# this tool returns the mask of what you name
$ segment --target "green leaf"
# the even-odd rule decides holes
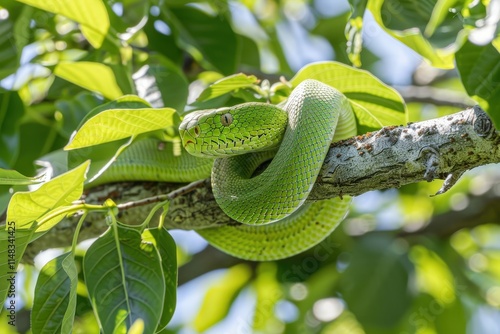
[[[453,68],[454,53],[461,44],[465,35],[459,33],[463,27],[462,22],[459,16],[440,5],[436,9],[435,7],[437,0],[409,1],[402,2],[395,0],[372,0],[368,2],[368,7],[377,23],[388,33],[393,37],[405,44],[430,61],[434,67],[449,69]],[[425,30],[428,34],[434,33],[435,37],[428,35],[423,35]],[[438,28],[437,23],[442,23]]]
[[[70,168],[82,163],[82,161],[90,160],[91,162],[87,175],[87,184],[98,175],[102,174],[110,165],[115,159],[116,154],[122,146],[126,147],[133,144],[129,139],[123,139],[115,141],[68,151],[63,151],[68,154],[67,161]]]
[[[8,170],[0,168],[0,185],[29,185],[38,183],[42,182],[43,175],[36,177],[29,177],[25,176],[18,172],[14,170]]]
[[[152,228],[144,231],[143,236],[143,241],[148,242],[153,242],[157,249],[158,249],[161,260],[161,264],[165,281],[165,297],[163,303],[163,310],[157,330],[164,328],[168,324],[172,317],[175,309],[176,303],[177,275],[177,264],[176,245],[174,240],[165,228]]]
[[[140,96],[149,102],[155,107],[170,107],[179,111],[183,111],[187,101],[188,95],[188,81],[180,69],[168,59],[160,55],[153,55],[149,57],[148,61],[139,71],[134,74],[134,78],[138,93]]]
[[[394,89],[388,86],[370,73],[366,71],[354,68],[337,62],[328,61],[309,64],[302,68],[290,81],[294,87],[306,79],[315,79],[331,86],[337,89],[345,95],[350,101],[357,118],[359,124],[365,127],[372,128],[378,128],[388,125],[396,125],[403,124],[406,120],[406,106],[400,94]]]
[[[65,253],[49,261],[42,269],[38,277],[35,289],[35,293],[34,302],[31,315],[31,323],[33,332],[40,333],[72,333],[73,324],[76,306],[78,275],[73,253]]]
[[[264,332],[266,328],[270,328],[276,320],[276,316],[273,311],[275,308],[277,303],[283,296],[282,288],[277,279],[277,267],[276,263],[270,262],[259,263],[257,271],[257,277],[254,281],[253,287],[254,286],[256,294],[256,303],[252,329],[256,332]]]
[[[76,129],[78,130],[91,118],[104,111],[111,109],[129,109],[152,108],[151,104],[139,97],[135,95],[124,95],[112,101],[97,106],[85,115]]]
[[[478,46],[468,41],[456,54],[457,67],[463,84],[468,94],[473,97],[478,97],[484,100],[488,103],[487,110],[496,125],[500,126],[500,66],[500,54],[498,50],[490,44],[483,46]]]
[[[227,314],[237,294],[245,285],[251,277],[251,271],[247,264],[240,264],[232,267],[227,270],[223,277],[219,279],[216,283],[209,288],[206,294],[200,309],[194,320],[193,326],[198,332],[202,332],[209,328],[224,318]]]
[[[199,62],[204,63],[210,67],[214,68],[226,75],[230,75],[236,71],[238,55],[239,41],[230,24],[226,18],[222,15],[214,16],[208,14],[197,8],[189,6],[184,6],[168,9],[163,7],[162,12],[169,24],[176,33],[178,45],[189,53]]]
[[[150,108],[143,108],[141,109],[112,109],[104,111],[87,120],[74,136],[72,140],[65,148],[67,150],[91,146],[139,135],[143,133],[170,128],[174,125],[174,120],[175,110],[170,108],[160,108],[156,109]]]
[[[66,216],[69,212],[60,212],[62,213],[54,216],[55,210],[61,207],[71,206],[72,202],[80,199],[83,192],[83,182],[90,162],[85,162],[80,166],[49,181],[43,184],[36,190],[29,192],[18,192],[13,195],[10,201],[7,211],[7,221],[16,221],[16,229],[29,229],[37,221],[37,231],[39,232],[47,230],[56,224]]]
[[[151,16],[143,30],[147,37],[148,41],[148,48],[152,51],[156,52],[166,57],[180,67],[183,61],[183,51],[177,45],[175,36],[173,34],[167,35],[159,32],[155,27],[155,23],[164,22],[160,20],[154,20]]]
[[[446,307],[440,306],[436,307],[437,303],[433,303],[433,310],[441,311],[437,316],[435,323],[436,331],[438,333],[466,334],[468,326],[467,322],[468,318],[468,313],[466,307],[461,303],[459,299],[457,299],[450,305],[446,305]]]
[[[33,229],[17,229],[17,225],[15,221],[11,221],[7,220],[5,229],[0,229],[0,311],[4,306],[4,302],[7,297],[11,298],[15,296],[15,286],[13,285],[19,278],[17,275],[17,269],[19,262],[23,255],[29,242],[33,241],[45,233],[46,232],[35,233]]]
[[[349,2],[353,10],[345,29],[345,34],[348,41],[347,46],[347,52],[349,59],[354,66],[359,67],[361,66],[361,63],[362,37],[363,17],[366,7],[368,0],[350,0]]]
[[[6,77],[15,72],[19,65],[19,59],[20,53],[16,46],[17,39],[23,36],[16,36],[13,28],[14,28],[13,18],[11,17],[0,20],[0,80]],[[10,16],[13,14],[9,12]]]
[[[239,89],[252,87],[260,81],[253,75],[246,75],[242,73],[238,73],[221,79],[212,84],[203,91],[197,99],[198,102],[209,100],[223,95],[230,92],[235,91]]]
[[[55,106],[62,116],[60,121],[62,125],[59,130],[63,136],[69,139],[72,133],[78,126],[84,117],[93,109],[102,103],[102,100],[98,99],[94,94],[87,92],[80,92],[74,97],[67,99],[60,99],[55,102]]]
[[[118,84],[114,73],[111,68],[101,63],[82,61],[80,62],[61,62],[54,68],[54,74],[61,78],[91,91],[96,92],[111,100],[122,96],[123,94]]]
[[[153,333],[157,327],[162,313],[165,291],[165,283],[158,250],[150,243],[142,242],[140,233],[135,230],[118,226],[111,228],[95,241],[88,249],[83,262],[83,269],[90,299],[99,322],[103,333],[125,333],[137,319],[143,319],[145,326],[144,333]]]
[[[252,68],[260,70],[261,68],[261,63],[259,49],[257,45],[254,40],[245,36],[239,35],[238,36],[241,46],[241,64],[248,66]]]
[[[412,300],[408,288],[408,284],[410,264],[406,257],[395,241],[387,237],[379,235],[366,237],[358,241],[351,253],[349,265],[340,278],[340,290],[349,308],[353,312],[360,323],[367,327],[390,328],[395,326],[405,314],[410,306]]]
[[[335,54],[335,60],[339,62],[346,63],[350,62],[347,52],[346,44],[348,40],[347,38],[349,34],[348,27],[348,23],[351,13],[347,10],[346,12],[340,13],[336,16],[330,17],[324,17],[318,18],[316,26],[310,32],[316,35],[319,35],[327,40],[333,47]],[[363,57],[366,55],[370,56],[371,54],[368,49],[364,49],[360,56]],[[346,34],[338,33],[332,33],[332,31],[344,31]],[[366,66],[366,61],[362,58],[362,63]]]
[[[67,163],[70,168],[76,167],[85,161],[91,159],[91,164],[88,173],[88,179],[93,179],[105,166],[109,165],[110,162],[119,148],[126,143],[128,139],[124,139],[78,149],[69,150],[67,158]],[[87,113],[76,129],[79,130],[86,122],[88,120],[102,112],[111,109],[129,109],[150,108],[151,106],[148,102],[134,95],[125,95],[115,100],[98,106]]]
[[[439,25],[443,23],[449,14],[452,7],[460,0],[437,0],[435,5],[432,10],[432,14],[425,28],[424,32],[424,36],[431,36],[435,33],[439,26]]]
[[[20,143],[19,130],[20,122],[25,113],[25,107],[17,92],[7,92],[0,95],[0,134],[1,132],[0,140],[0,167],[9,168],[13,168],[18,156]]]
[[[106,8],[102,0],[46,0],[42,1],[36,0],[16,0],[18,1],[41,9],[53,13],[62,15],[77,22],[81,25],[81,31],[93,47],[98,48],[102,45],[110,27],[110,22]]]
[[[409,257],[415,267],[415,284],[421,292],[424,292],[432,296],[442,304],[450,303],[457,297],[453,275],[446,263],[434,252],[422,246],[417,245],[413,247],[409,253]]]

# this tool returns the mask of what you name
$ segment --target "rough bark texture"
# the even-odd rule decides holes
[[[440,192],[448,190],[464,172],[477,166],[500,162],[499,146],[500,138],[487,114],[480,107],[476,106],[452,115],[402,126],[391,126],[333,144],[328,153],[316,183],[308,199],[312,201],[347,195],[355,196],[373,190],[395,188],[412,183],[437,179],[445,180]],[[169,228],[190,230],[224,225],[234,222],[222,212],[216,203],[211,190],[209,179],[185,186],[182,191],[171,193],[180,185],[159,183],[121,183],[106,185],[90,190],[86,195],[85,200],[90,203],[101,203],[107,198],[111,198],[118,203],[132,202],[122,206],[119,218],[121,222],[132,224],[140,224],[154,203],[145,205],[133,205],[134,201],[152,197],[149,202],[155,202],[158,195],[170,193],[171,203],[165,224]],[[70,244],[76,219],[69,219],[51,230],[48,234],[29,245],[26,258],[29,259],[40,250]],[[101,215],[90,215],[80,234],[82,240],[97,236],[107,228]]]

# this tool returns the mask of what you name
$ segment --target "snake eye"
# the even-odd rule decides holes
[[[231,113],[228,113],[221,115],[221,124],[224,126],[230,126],[233,121],[233,117]]]
[[[200,133],[200,129],[199,126],[195,126],[193,129],[195,136],[198,137]]]

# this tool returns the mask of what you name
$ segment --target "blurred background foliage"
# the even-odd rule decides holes
[[[313,61],[334,60],[366,69],[399,90],[408,103],[409,121],[418,121],[453,113],[477,102],[500,124],[500,1],[496,0],[238,0],[187,1],[183,0],[0,1],[0,166],[34,176],[37,166],[34,161],[64,146],[87,112],[106,101],[127,94],[137,94],[156,107],[167,106],[182,111],[242,102],[244,96],[226,94],[209,101],[195,101],[205,87],[223,77],[240,71],[272,82],[291,77],[302,66]],[[485,166],[467,173],[448,193],[431,198],[442,182],[412,184],[398,189],[366,193],[355,200],[349,216],[329,238],[310,251],[288,259],[267,263],[252,263],[231,258],[205,245],[204,241],[189,232],[173,232],[179,247],[179,285],[177,310],[166,333],[421,333],[500,333],[500,172],[497,166]],[[24,265],[19,291],[23,290],[17,332],[26,333],[30,324],[21,320],[29,314],[37,267]],[[87,297],[79,296],[74,333],[98,333]],[[9,188],[0,188],[0,208],[4,211],[10,196]],[[1,333],[16,333],[3,319],[0,323]]]

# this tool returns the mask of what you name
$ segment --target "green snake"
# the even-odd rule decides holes
[[[261,261],[285,258],[302,252],[317,244],[329,235],[346,215],[350,202],[349,198],[337,198],[313,202],[305,202],[312,189],[331,143],[356,135],[356,122],[348,99],[333,87],[311,79],[302,82],[294,89],[282,108],[271,104],[252,102],[226,108],[195,111],[185,116],[179,128],[183,148],[195,158],[182,153],[168,172],[160,152],[138,146],[106,174],[114,175],[116,180],[127,178],[170,181],[170,174],[179,182],[194,180],[206,177],[207,170],[211,169],[211,179],[214,196],[219,206],[235,223],[230,225],[199,230],[196,231],[211,244],[223,251],[239,258]],[[253,175],[258,166],[272,159],[267,168],[258,175]]]

